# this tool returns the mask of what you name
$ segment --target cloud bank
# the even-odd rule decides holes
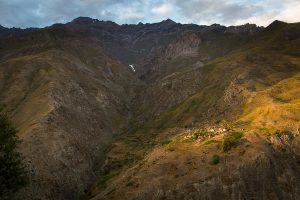
[[[265,26],[276,19],[288,22],[300,22],[300,17],[299,13],[300,7],[300,0],[203,0],[189,0],[189,1],[175,0],[82,0],[0,0],[0,25],[8,27],[42,27],[50,25],[54,23],[65,23],[80,16],[85,16],[102,20],[109,20],[114,21],[120,24],[129,23],[139,23],[137,22],[149,23],[161,21],[167,18],[170,18],[177,22],[184,23],[191,23],[207,25],[217,23],[227,25],[235,25],[247,23],[247,22]]]

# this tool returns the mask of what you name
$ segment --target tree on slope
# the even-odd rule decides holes
[[[9,199],[12,194],[25,185],[26,181],[24,166],[22,164],[22,160],[20,155],[17,151],[17,147],[20,142],[17,136],[17,131],[11,123],[6,115],[0,110],[0,199]]]

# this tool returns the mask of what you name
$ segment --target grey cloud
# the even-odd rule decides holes
[[[256,0],[189,0],[187,1],[179,0],[92,0],[5,0],[0,0],[0,24],[9,27],[42,27],[50,25],[54,23],[64,23],[70,21],[75,18],[81,16],[85,16],[95,18],[102,20],[111,20],[120,23],[156,22],[168,17],[178,22],[185,23],[210,24],[215,23],[219,23],[227,25],[234,24],[239,21],[244,21],[248,19],[269,13],[270,11],[279,10],[292,2],[296,2],[299,0],[268,0],[264,1]],[[151,9],[166,3],[172,6],[172,10],[163,16],[151,12]]]
[[[185,17],[187,21],[203,24],[219,23],[226,24],[233,24],[235,20],[240,19],[244,19],[248,18],[257,13],[262,11],[262,7],[248,3],[244,4],[235,2],[228,1],[206,0],[198,0],[186,1],[176,0],[176,4],[180,9],[181,14]]]
[[[134,0],[129,5],[128,1],[122,0],[46,0],[42,1],[36,0],[29,0],[25,1],[15,0],[0,0],[0,24],[10,27],[14,26],[17,27],[27,27],[34,26],[41,27],[53,24],[54,23],[63,23],[71,20],[77,17],[81,16],[85,16],[102,19],[116,21],[114,20],[122,19],[122,8],[125,8],[131,5],[134,9]]]

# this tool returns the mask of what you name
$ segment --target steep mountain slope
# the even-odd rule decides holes
[[[24,199],[73,199],[84,193],[94,176],[93,170],[96,164],[101,158],[102,152],[105,146],[111,140],[112,136],[129,118],[130,107],[130,99],[137,80],[129,69],[113,59],[100,48],[74,35],[65,29],[58,26],[38,31],[27,36],[2,41],[0,72],[1,103],[19,128],[19,134],[23,140],[20,150],[25,157],[30,171],[31,184],[19,195]]]
[[[170,105],[170,100],[175,98],[168,93],[172,89],[172,94],[180,96],[186,91],[195,91],[182,102],[168,109],[161,109],[158,115],[153,117],[142,126],[130,130],[116,141],[107,154],[107,159],[100,171],[101,176],[98,184],[92,192],[93,199],[242,199],[298,199],[300,178],[299,172],[299,115],[298,95],[300,66],[299,47],[299,24],[288,24],[276,21],[256,36],[250,42],[246,43],[225,56],[211,61],[201,67],[189,68],[183,72],[177,72],[164,78],[178,81],[182,80],[182,84],[166,87],[160,92],[153,93],[153,99],[158,100],[160,109],[164,105]],[[150,101],[149,106],[145,106],[140,112],[157,112],[157,105]],[[161,101],[166,96],[167,100]]]
[[[272,23],[268,29],[256,38],[256,42],[251,42],[244,47],[233,52],[229,55],[210,62],[205,66],[199,69],[204,74],[202,87],[199,88],[199,92],[189,98],[174,111],[171,115],[175,121],[167,117],[169,123],[175,123],[177,119],[182,123],[188,120],[188,116],[193,116],[197,119],[209,118],[217,120],[225,116],[232,114],[235,109],[242,109],[239,111],[244,113],[251,112],[255,109],[259,110],[273,103],[287,103],[292,107],[291,101],[296,101],[297,97],[296,92],[285,101],[279,102],[280,98],[275,95],[280,95],[280,91],[275,92],[276,88],[281,87],[282,92],[292,93],[295,84],[295,80],[299,71],[299,56],[297,55],[299,51],[299,33],[298,35],[299,24],[284,25],[283,27],[269,32],[269,28],[273,26]],[[264,102],[262,95],[269,96],[269,102]],[[288,122],[289,120],[283,117],[280,121]],[[258,120],[258,115],[253,117]],[[290,80],[292,84],[287,84]],[[263,117],[265,121],[269,120]]]

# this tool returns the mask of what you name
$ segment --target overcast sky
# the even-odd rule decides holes
[[[288,22],[300,22],[300,0],[129,0],[36,0],[0,0],[0,25],[7,27],[44,27],[56,23],[64,23],[80,16],[85,16],[102,20],[109,20],[114,21],[120,24],[128,23],[149,22],[157,22],[169,18],[177,22],[184,23],[191,23],[207,25],[215,23],[226,25],[237,25],[247,23],[255,23],[259,25],[265,26],[277,19]]]

